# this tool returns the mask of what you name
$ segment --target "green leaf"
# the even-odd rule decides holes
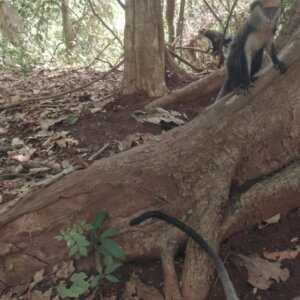
[[[56,240],[60,241],[64,239],[62,235],[58,235],[54,237]]]
[[[113,275],[105,275],[104,277],[109,281],[113,283],[118,283],[119,282],[118,278],[117,278]]]
[[[77,298],[82,294],[85,292],[80,288],[72,286],[69,288],[67,288],[64,284],[60,283],[60,284],[57,288],[58,294],[59,292],[60,297],[64,299],[64,298],[69,297]]]
[[[77,233],[73,233],[72,236],[75,241],[81,246],[89,246],[90,244],[90,243],[86,238],[84,235]]]
[[[95,230],[99,229],[101,226],[103,222],[108,215],[108,213],[106,212],[100,212],[100,213],[96,215],[92,222],[92,224]]]
[[[85,230],[89,231],[93,229],[94,227],[90,224],[85,224],[84,227]]]
[[[107,212],[101,212],[95,216],[91,224],[92,224],[93,228],[90,232],[90,239],[93,244],[97,243],[96,242],[97,236],[97,231],[101,226],[103,222],[108,215]]]
[[[105,266],[109,266],[109,265],[113,264],[113,258],[111,254],[107,253],[105,254],[104,255],[104,264]]]
[[[71,115],[72,116],[67,116],[69,117],[65,120],[68,125],[72,125],[76,123],[78,119],[78,117]]]
[[[92,289],[96,287],[99,283],[101,279],[101,276],[99,275],[95,275],[97,276],[91,276],[89,279],[90,286]]]
[[[73,247],[69,248],[69,252],[68,253],[69,257],[70,257],[74,255],[78,252],[78,246],[76,243]]]
[[[103,246],[110,254],[117,258],[121,260],[125,260],[125,256],[123,251],[119,245],[114,241],[109,239],[100,239]]]
[[[67,244],[67,247],[70,248],[76,244],[75,240],[71,237],[67,236],[66,235],[65,240]]]
[[[112,227],[113,228],[109,228],[102,233],[100,237],[103,238],[111,237],[116,235],[118,234],[120,230],[118,228]]]
[[[87,247],[79,245],[78,249],[78,253],[79,252],[81,256],[83,256],[87,257],[88,255],[88,251]]]
[[[87,277],[86,273],[82,272],[78,273],[74,273],[71,277],[70,280],[79,287],[83,290],[88,290],[90,286],[88,279],[87,281]]]
[[[112,273],[123,264],[119,262],[114,262],[116,263],[113,263],[107,266],[104,272],[105,275],[111,274]]]

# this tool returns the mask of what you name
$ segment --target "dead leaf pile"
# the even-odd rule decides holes
[[[116,95],[116,88],[121,79],[117,72],[83,90],[75,92],[58,99],[51,99],[25,105],[11,109],[0,111],[0,203],[19,197],[27,193],[33,185],[40,184],[44,181],[48,182],[57,175],[64,174],[64,170],[76,169],[88,166],[82,158],[91,156],[96,150],[79,147],[79,142],[66,130],[58,130],[59,125],[71,126],[76,123],[82,113],[96,113],[102,111],[104,107],[99,108],[101,98],[108,98],[106,102],[115,100],[107,95]],[[25,75],[9,68],[4,68],[0,70],[1,85],[0,90],[0,105],[9,101],[22,101],[26,97],[49,95],[76,87],[97,77],[100,71],[91,69],[60,68],[42,69],[38,68]]]
[[[284,268],[281,268],[281,263],[276,261],[277,262],[270,262],[267,260],[262,258],[257,254],[253,254],[249,256],[246,256],[239,254],[233,258],[234,263],[238,266],[242,266],[246,268],[248,272],[248,282],[253,286],[257,288],[262,290],[266,290],[275,282],[279,283],[281,281],[286,281],[289,277],[290,273],[288,269]]]

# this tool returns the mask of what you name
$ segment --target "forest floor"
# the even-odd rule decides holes
[[[117,93],[122,73],[116,72],[100,82],[84,90],[56,99],[45,100],[5,110],[0,112],[0,205],[25,193],[36,183],[46,180],[71,167],[84,168],[96,160],[111,156],[153,139],[158,135],[163,135],[166,130],[190,121],[202,110],[213,102],[215,95],[202,99],[196,99],[192,102],[179,104],[166,110],[157,110],[148,114],[144,113],[144,105],[152,101],[143,95],[120,97]],[[300,258],[299,254],[300,222],[300,210],[294,209],[288,216],[279,218],[272,224],[266,226],[251,228],[247,231],[238,233],[222,243],[220,253],[241,299],[259,299],[263,300],[294,299],[300,295]],[[24,76],[12,70],[0,70],[0,105],[6,101],[47,92],[51,94],[83,83],[100,74],[96,71],[80,70],[37,70]],[[248,255],[257,254],[263,257],[273,256],[282,263],[282,268],[287,268],[291,274],[285,282],[274,282],[265,290],[258,289],[248,283],[247,269],[238,266],[232,259],[233,253]],[[104,300],[120,299],[125,284],[134,272],[143,283],[162,290],[163,278],[159,261],[138,261],[125,264],[114,273],[120,279],[120,283],[114,284],[103,281],[100,290]],[[220,300],[225,298],[221,284],[217,281],[208,298],[210,300]],[[183,259],[180,255],[176,261],[179,273],[182,266]],[[47,283],[39,283],[36,288],[46,289]],[[13,299],[3,294],[0,299]],[[27,299],[26,292],[19,299]]]

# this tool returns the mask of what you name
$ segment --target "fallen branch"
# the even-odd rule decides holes
[[[169,50],[170,54],[177,58],[177,59],[185,64],[197,72],[200,72],[204,70],[201,69],[196,67],[189,62],[185,59],[173,51],[169,49],[168,52]]]
[[[109,145],[109,143],[106,143],[104,146],[95,153],[88,158],[88,161],[92,161],[93,160],[103,152]]]

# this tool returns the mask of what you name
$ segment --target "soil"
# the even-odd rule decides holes
[[[295,247],[295,238],[300,238],[300,211],[296,209],[277,223],[268,226],[262,229],[256,227],[236,234],[222,243],[220,251],[220,255],[224,261],[240,299],[262,299],[267,300],[292,299],[300,295],[300,256],[290,260],[283,260],[282,265],[290,270],[290,278],[285,282],[274,282],[269,289],[265,291],[254,289],[247,281],[247,271],[243,267],[238,268],[234,265],[231,259],[236,253],[246,255],[257,253],[262,256],[263,251],[287,250]],[[146,123],[139,123],[132,116],[133,111],[143,110],[145,105],[152,100],[141,94],[132,96],[119,97],[105,107],[105,112],[93,113],[82,113],[75,124],[71,125],[60,123],[53,126],[54,130],[67,130],[71,132],[71,136],[79,141],[78,149],[84,148],[88,149],[88,153],[93,154],[107,143],[110,145],[101,154],[98,159],[112,155],[121,151],[117,146],[117,142],[122,141],[130,134],[141,133],[162,134],[162,126]],[[137,274],[141,281],[162,291],[163,279],[160,261],[138,261],[127,263],[114,272],[121,282],[114,284],[103,281],[101,288],[101,294],[112,299],[119,299],[124,290],[124,286],[133,272]],[[174,105],[171,109],[184,113],[187,119],[192,119],[202,110],[214,101],[215,95],[191,102]],[[225,299],[221,282],[217,281],[210,293],[208,300],[221,300]],[[14,132],[20,132],[21,137],[31,132],[31,128],[18,128],[16,124],[11,130],[11,136]],[[78,153],[73,153],[70,149],[60,152],[61,157],[78,158]],[[176,258],[176,265],[178,269],[178,278],[183,262],[183,255]],[[16,108],[11,112],[16,113],[22,108]],[[82,158],[88,164],[87,158]],[[89,99],[82,99],[82,101],[89,101]],[[4,201],[10,201],[7,197]]]

